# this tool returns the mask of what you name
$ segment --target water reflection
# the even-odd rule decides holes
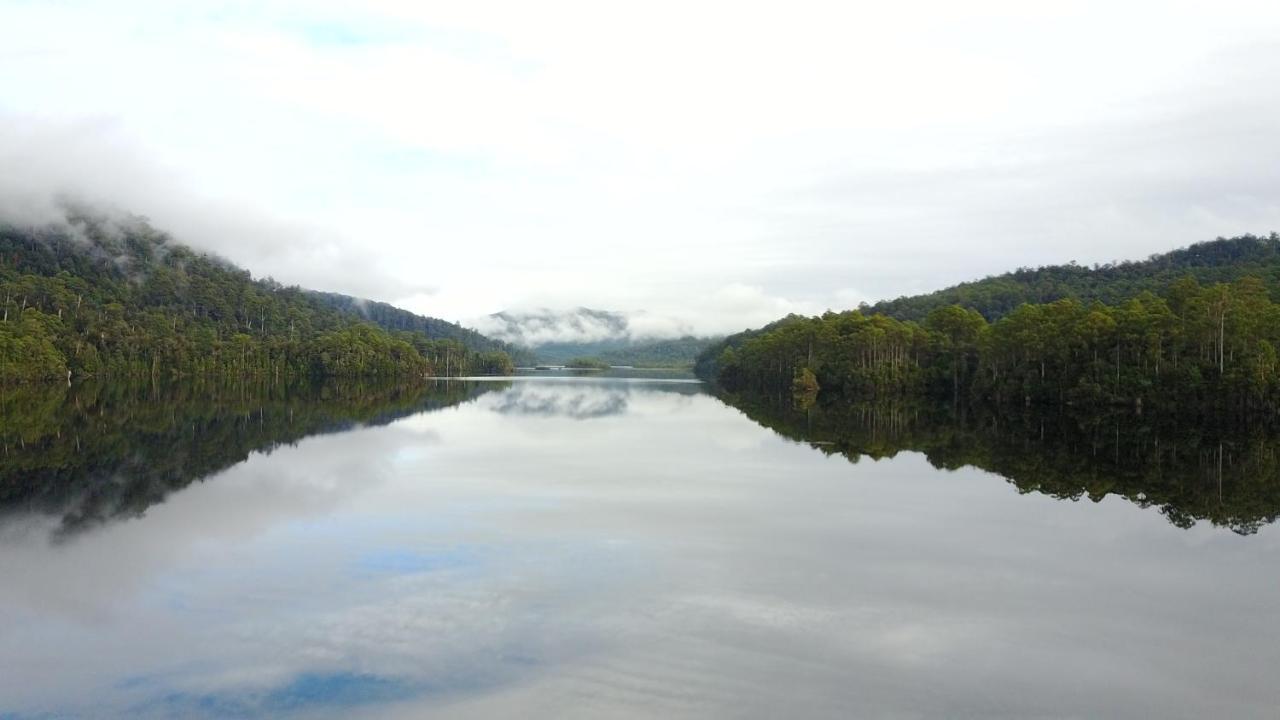
[[[309,436],[385,424],[408,415],[451,407],[508,386],[504,383],[469,383],[442,381],[406,385],[357,383],[281,385],[210,384],[140,385],[83,384],[74,386],[44,385],[2,389],[0,403],[0,518],[28,513],[61,516],[55,537],[65,537],[106,521],[139,516],[173,492],[246,460],[252,452],[267,452]]]
[[[82,494],[156,462],[175,470],[129,494],[91,532],[66,532],[64,514],[94,514],[77,502],[29,511],[57,493],[28,493],[0,532],[0,718],[763,717],[1273,717],[1280,695],[1271,677],[1280,659],[1280,592],[1273,577],[1280,529],[1265,526],[1247,538],[1202,522],[1186,531],[1112,493],[1088,506],[1011,492],[1005,482],[968,466],[990,456],[993,468],[1037,466],[1020,446],[1051,442],[1056,426],[1021,423],[1002,441],[974,417],[934,430],[918,412],[860,410],[834,431],[824,424],[835,408],[774,416],[742,406],[788,436],[765,429],[694,385],[584,379],[443,383],[425,388],[195,389],[178,396],[103,388],[55,398],[53,420],[4,435],[14,456],[33,445],[61,449]],[[1231,465],[1258,449],[1223,447],[1223,498],[1231,496]],[[1129,447],[1097,446],[1123,468]],[[25,460],[57,478],[55,462]],[[75,458],[74,429],[87,459]],[[884,461],[848,463],[866,453]]]
[[[800,407],[787,398],[727,395],[724,400],[782,436],[807,443],[826,454],[838,454],[855,463],[864,458],[881,459],[906,451],[922,452],[935,468],[950,470],[968,466],[999,474],[1023,493],[1036,493],[1071,501],[1087,498],[1097,503],[1109,496],[1120,496],[1141,507],[1158,509],[1175,527],[1190,528],[1203,519],[1247,536],[1280,517],[1280,432],[1259,425],[1225,427],[1203,422],[1173,422],[1169,418],[1131,415],[1000,414],[940,405],[857,404],[833,403]]]
[[[4,477],[6,519],[0,525],[0,576],[17,580],[0,588],[0,717],[342,717],[403,703],[443,703],[486,695],[600,650],[601,636],[577,617],[617,603],[635,586],[631,553],[564,526],[549,532],[536,518],[555,503],[543,496],[567,460],[585,453],[597,469],[619,454],[587,452],[580,435],[566,436],[555,421],[577,425],[601,398],[622,398],[623,417],[679,410],[698,393],[697,384],[654,383],[652,387],[585,381],[539,388],[506,381],[445,381],[412,387],[361,386],[148,388],[85,387],[8,396],[9,411],[38,404],[45,410],[4,426],[9,453]],[[539,396],[552,411],[534,416],[507,412]]]
[[[689,381],[644,382],[640,383],[588,377],[574,378],[571,384],[547,382],[518,382],[510,391],[503,393],[492,407],[496,412],[512,415],[571,418],[579,421],[620,415],[627,411],[629,399],[637,392],[692,396],[703,392],[701,384]]]
[[[382,425],[413,414],[451,407],[493,392],[485,410],[512,416],[590,420],[625,415],[635,393],[690,397],[705,392],[698,382],[646,381],[585,376],[574,378],[517,378],[513,381],[440,381],[409,385],[337,384],[278,386],[195,384],[162,386],[93,384],[7,388],[0,391],[0,522],[15,515],[42,514],[61,518],[54,537],[65,537],[110,520],[139,516],[176,490],[244,461],[252,452],[267,452],[309,436]],[[1036,492],[1064,500],[1100,501],[1111,494],[1159,511],[1179,528],[1204,520],[1249,535],[1280,516],[1280,434],[1259,425],[1243,429],[1173,423],[1158,417],[1039,415],[999,415],[932,405],[819,404],[800,409],[787,398],[725,395],[720,398],[774,432],[852,461],[892,457],[903,451],[922,452],[937,469],[976,467],[1005,477],[1023,493]]]

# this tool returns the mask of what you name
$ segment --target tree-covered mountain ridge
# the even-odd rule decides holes
[[[309,290],[311,294],[322,303],[371,323],[391,332],[402,331],[421,333],[433,339],[446,339],[460,342],[473,351],[507,353],[514,361],[532,360],[527,351],[510,343],[495,339],[454,322],[417,314],[388,303],[327,291]]]
[[[136,376],[373,377],[511,373],[513,362],[500,344],[451,323],[419,316],[385,305],[285,286],[269,278],[259,279],[228,261],[181,244],[143,218],[67,204],[63,220],[39,225],[0,221],[0,382],[26,381],[83,376]]]
[[[1248,236],[1211,242],[1139,263],[1068,271],[1067,276],[1089,279],[1072,285],[1083,292],[1043,303],[1024,302],[1009,310],[960,304],[936,305],[920,321],[896,318],[867,308],[809,318],[791,315],[762,328],[730,336],[700,354],[696,371],[733,391],[790,392],[803,399],[829,392],[850,399],[929,396],[961,402],[1073,405],[1119,404],[1164,408],[1184,414],[1277,412],[1280,400],[1280,236]],[[937,296],[922,296],[931,305]]]
[[[1180,278],[1188,276],[1203,284],[1233,281],[1245,276],[1259,277],[1271,288],[1280,288],[1280,234],[1272,233],[1268,236],[1246,235],[1197,243],[1187,247],[1150,256],[1146,259],[1088,266],[1071,263],[1019,269],[923,294],[896,298],[858,307],[865,314],[881,314],[901,320],[921,321],[936,308],[957,305],[976,310],[989,321],[997,320],[1025,303],[1041,304],[1071,297],[1085,303],[1096,301],[1111,305],[1133,298],[1143,291],[1159,292]]]
[[[655,340],[617,340],[575,343],[571,342],[548,343],[527,351],[533,355],[539,364],[565,364],[577,359],[592,359],[611,366],[627,366],[641,368],[654,368],[687,369],[692,367],[698,355],[719,338],[686,336],[678,338]]]

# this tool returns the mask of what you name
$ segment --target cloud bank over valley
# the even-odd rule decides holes
[[[1280,229],[1280,94],[1257,89],[1280,86],[1280,13],[1272,3],[972,3],[804,3],[786,8],[723,3],[616,6],[568,2],[477,7],[403,2],[112,3],[84,1],[0,5],[0,214],[28,221],[48,216],[55,196],[70,195],[143,215],[179,239],[282,282],[362,296],[500,333],[490,314],[585,307],[625,310],[630,335],[716,334],[757,326],[791,312],[815,313],[933,289],[1019,266],[1138,258],[1214,237]],[[520,330],[532,339],[559,334],[586,338],[613,331],[581,319]]]

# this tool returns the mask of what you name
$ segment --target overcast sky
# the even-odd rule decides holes
[[[1023,265],[1136,258],[1218,236],[1280,229],[1280,3],[1271,2],[659,3],[197,2],[0,2],[0,204],[31,213],[55,192],[74,192],[145,215],[194,245],[218,252],[261,276],[389,301],[422,313],[465,321],[499,310],[583,305],[673,318],[699,331],[737,331],[792,311],[813,312],[932,289]]]

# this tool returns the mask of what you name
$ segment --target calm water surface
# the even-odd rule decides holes
[[[417,390],[326,389],[295,393],[196,389],[176,395],[75,390],[54,397],[6,395],[0,514],[0,717],[676,717],[1275,718],[1280,707],[1280,541],[1271,499],[1280,483],[1266,443],[1227,448],[1225,464],[1202,442],[1168,457],[1200,457],[1198,470],[1161,472],[1158,487],[1134,487],[1151,462],[1150,437],[1135,451],[1078,439],[1053,451],[1096,458],[1065,473],[1049,449],[1013,464],[1005,445],[1052,442],[1059,429],[1019,428],[1010,444],[980,430],[938,438],[899,416],[842,418],[847,433],[813,429],[814,414],[740,412],[689,380],[537,377],[503,381],[451,381]]]

